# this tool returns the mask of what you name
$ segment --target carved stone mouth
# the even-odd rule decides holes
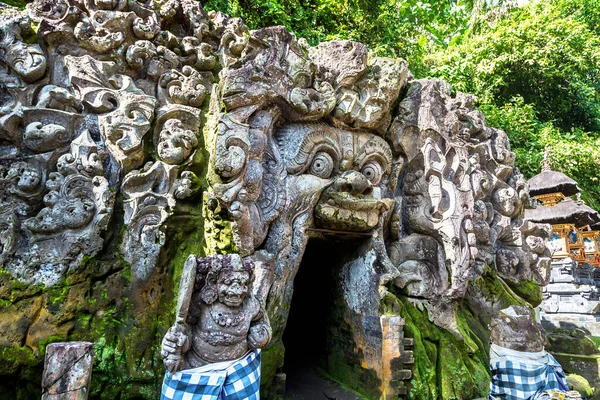
[[[389,210],[389,202],[380,199],[370,198],[359,198],[348,196],[336,197],[328,198],[327,203],[328,205],[337,207],[343,209],[354,211],[374,211],[381,212]]]
[[[318,227],[334,230],[357,232],[369,232],[376,228],[379,222],[379,215],[383,212],[389,210],[394,201],[390,199],[379,199],[371,197],[356,197],[346,193],[336,193],[322,198],[315,208],[315,222]]]

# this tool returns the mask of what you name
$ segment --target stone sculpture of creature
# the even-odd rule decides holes
[[[288,282],[292,282],[299,267],[308,239],[323,230],[334,234],[339,233],[362,234],[365,238],[383,224],[384,216],[392,207],[394,201],[387,187],[391,175],[393,159],[390,147],[381,137],[366,131],[353,131],[316,123],[291,123],[283,126],[274,133],[286,172],[285,187],[286,207],[273,222],[263,248],[270,253],[277,255],[275,272],[279,279],[274,282],[269,298],[268,312],[278,312],[277,321],[286,321],[286,308],[275,306],[280,303],[287,304],[291,301],[292,287]],[[274,332],[281,334],[284,324],[273,325]]]
[[[162,342],[162,355],[171,359],[176,358],[180,364],[177,370],[197,367],[212,363],[237,359],[243,356],[250,349],[257,349],[266,345],[271,337],[271,328],[258,298],[252,294],[254,275],[254,262],[248,259],[242,260],[239,255],[232,254],[209,257],[197,260],[197,271],[195,291],[187,320],[187,328],[185,332],[179,332],[175,326],[168,331]]]
[[[321,228],[344,231],[369,232],[377,226],[381,213],[388,210],[393,201],[382,195],[382,185],[386,183],[392,166],[392,156],[390,148],[384,140],[377,136],[366,132],[356,132],[334,128],[320,124],[289,124],[278,131],[276,135],[283,153],[289,179],[298,180],[294,186],[307,188],[310,184],[319,198],[314,210],[315,226]]]
[[[29,30],[30,19],[26,16],[15,16],[7,15],[0,18],[0,63],[4,63],[26,82],[30,83],[39,79],[44,75],[47,65],[45,56],[38,44],[30,44],[26,43],[21,36],[25,33],[29,34],[32,32],[23,32],[23,29]]]
[[[395,152],[406,158],[406,168],[402,187],[403,209],[395,211],[406,217],[406,225],[394,233],[397,238],[387,247],[392,261],[399,268],[399,278],[394,282],[412,297],[414,302],[427,306],[431,321],[458,334],[453,305],[458,300],[465,298],[469,283],[480,276],[488,268],[495,264],[500,277],[516,284],[521,280],[532,280],[538,284],[544,284],[549,270],[548,252],[543,245],[543,238],[547,237],[544,227],[524,223],[522,218],[524,206],[528,202],[527,186],[522,177],[514,168],[514,158],[504,132],[487,126],[482,114],[474,108],[474,97],[462,93],[452,96],[449,86],[443,82],[419,80],[411,83],[400,105],[401,111],[394,121],[386,136]],[[438,245],[425,245],[434,238]]]

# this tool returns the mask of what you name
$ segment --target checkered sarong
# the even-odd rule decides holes
[[[260,363],[261,359],[260,350],[254,350],[238,360],[228,363],[211,364],[207,366],[182,371],[171,374],[167,371],[164,377],[161,394],[161,400],[260,400]],[[222,366],[225,364],[225,368],[213,368],[217,366]]]
[[[557,389],[563,391],[569,391],[565,374],[559,363],[549,353],[543,352],[543,356],[539,358],[539,362],[535,363],[528,360],[521,362],[518,358],[512,361],[502,357],[496,361],[492,361],[490,365],[492,376],[490,386],[490,398],[494,398],[498,397],[503,399],[520,400],[534,399],[536,395],[551,389]]]

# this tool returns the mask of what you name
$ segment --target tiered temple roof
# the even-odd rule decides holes
[[[553,252],[553,258],[556,260],[569,257],[580,263],[589,263],[597,267],[600,266],[600,213],[585,204],[580,200],[575,200],[571,197],[579,194],[580,190],[576,181],[562,173],[551,170],[549,160],[550,149],[547,148],[542,166],[542,172],[529,180],[530,195],[540,203],[534,208],[525,211],[525,219],[535,222],[552,224],[553,233],[549,239],[549,245]]]

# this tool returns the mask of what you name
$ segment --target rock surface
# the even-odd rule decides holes
[[[587,336],[585,332],[579,329],[575,329],[572,331],[565,329],[555,329],[552,333],[547,336],[548,341],[550,345],[550,351],[561,353],[581,355],[589,355],[600,354],[600,351],[595,343]]]
[[[6,6],[0,18],[0,227],[0,374],[14,376],[22,385],[6,387],[7,394],[26,395],[49,342],[83,339],[94,343],[97,358],[90,396],[155,398],[163,375],[158,344],[172,322],[180,274],[188,255],[235,254],[269,266],[274,281],[255,290],[264,301],[273,331],[271,343],[263,353],[264,394],[286,358],[283,340],[296,278],[309,239],[331,238],[346,254],[330,260],[338,274],[330,291],[337,293],[333,318],[338,322],[337,340],[329,346],[329,373],[374,397],[395,397],[412,387],[415,398],[456,398],[484,396],[487,386],[488,324],[495,313],[511,305],[536,304],[549,277],[550,255],[544,244],[549,227],[522,220],[528,198],[526,183],[516,168],[506,133],[487,126],[471,95],[453,92],[446,82],[413,79],[404,60],[369,56],[365,45],[349,41],[326,42],[313,47],[280,26],[250,31],[243,21],[217,12],[206,13],[197,0],[118,1],[35,0],[23,11]],[[414,344],[414,355],[403,347],[405,338]]]
[[[46,350],[46,357],[44,367],[44,374],[42,378],[42,400],[86,400],[88,396],[94,358],[93,349],[93,344],[88,342],[68,342],[66,343],[53,343],[49,345]]]
[[[544,350],[545,338],[545,333],[540,323],[535,321],[530,308],[522,306],[512,306],[508,308],[500,311],[497,315],[493,317],[490,324],[491,340],[493,344],[503,347],[522,352],[539,352]]]

